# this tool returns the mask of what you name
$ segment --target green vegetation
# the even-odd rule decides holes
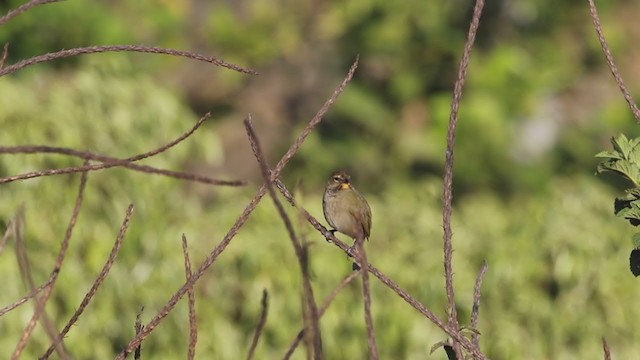
[[[259,169],[246,140],[242,120],[250,111],[272,166],[339,82],[358,53],[361,60],[356,77],[286,169],[283,178],[291,190],[298,179],[303,179],[303,206],[322,220],[321,197],[327,175],[335,168],[350,168],[356,186],[366,195],[374,214],[371,240],[367,245],[369,261],[443,318],[446,301],[442,260],[442,173],[447,122],[455,73],[467,30],[471,3],[358,0],[343,2],[217,2],[213,5],[186,0],[151,2],[64,2],[38,7],[0,27],[0,45],[10,41],[9,64],[36,54],[90,44],[137,43],[196,50],[261,71],[255,78],[191,61],[150,54],[97,54],[37,65],[0,79],[0,146],[47,145],[86,150],[122,158],[154,149],[189,129],[204,112],[213,111],[212,119],[192,137],[171,150],[141,163],[168,169],[195,172],[222,179],[249,178],[247,188],[213,187],[116,168],[89,173],[85,201],[68,253],[47,311],[61,329],[90,287],[111,250],[128,203],[137,206],[119,258],[92,303],[64,342],[75,358],[112,358],[132,337],[136,312],[144,305],[143,321],[147,322],[185,281],[180,235],[187,235],[193,263],[197,267],[230,228],[260,185]],[[612,177],[592,175],[598,161],[591,155],[606,147],[611,134],[638,135],[637,126],[606,69],[585,2],[528,1],[508,6],[487,4],[471,63],[460,114],[454,181],[454,267],[460,322],[468,324],[475,278],[485,258],[490,266],[483,287],[479,326],[482,350],[492,359],[601,359],[601,336],[606,337],[616,358],[637,359],[640,337],[637,280],[629,273],[627,260],[634,229],[615,219],[611,203],[624,186]],[[255,356],[259,359],[281,358],[301,326],[301,279],[292,246],[271,202],[265,200],[196,287],[199,334],[197,356],[232,360],[246,356],[260,310],[262,288],[270,293],[269,318]],[[28,253],[36,284],[43,283],[51,271],[73,207],[79,181],[79,174],[34,179],[0,185],[0,234],[24,204]],[[379,282],[372,280],[373,309],[379,349],[382,359],[425,359],[431,346],[446,336]],[[360,284],[356,281],[338,296],[321,321],[326,359],[364,359],[367,349]],[[296,224],[310,243],[312,282],[319,303],[351,270],[349,259],[306,224]],[[143,358],[183,358],[188,344],[187,304],[184,300],[143,344]],[[624,1],[609,1],[600,10],[613,53],[631,63],[638,60],[632,50],[638,39],[624,29],[637,23],[627,15],[638,6]],[[41,169],[80,165],[81,160],[59,155],[0,155],[0,178]],[[29,292],[20,276],[12,242],[0,255],[0,307],[11,303]],[[3,355],[15,346],[34,308],[30,302],[0,318],[0,345]],[[621,164],[637,153],[637,141],[619,137],[601,169],[622,172],[638,185],[638,170]],[[39,357],[50,341],[39,326],[23,358]],[[637,219],[636,191],[631,191],[619,216]],[[638,83],[629,65],[620,67],[628,84]],[[23,2],[14,0],[0,4],[1,14]],[[443,350],[428,358],[445,359]],[[298,349],[295,359],[303,359],[304,349]]]

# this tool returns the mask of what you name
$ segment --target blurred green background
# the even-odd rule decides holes
[[[441,197],[446,130],[453,87],[473,5],[470,1],[284,1],[247,0],[243,1],[161,0],[155,1],[69,1],[37,7],[0,27],[0,45],[10,41],[9,64],[43,53],[80,46],[135,43],[197,51],[259,70],[260,76],[251,76],[180,58],[146,54],[95,54],[37,65],[0,79],[0,145],[7,146],[31,144],[61,146],[124,157],[154,149],[189,129],[202,114],[211,110],[213,119],[185,143],[143,163],[227,179],[248,179],[251,185],[243,188],[212,187],[118,169],[90,173],[84,204],[63,269],[46,311],[61,329],[95,279],[109,253],[129,202],[137,206],[119,258],[91,305],[64,342],[76,359],[111,358],[132,338],[135,314],[144,305],[143,322],[149,321],[185,280],[179,236],[186,234],[196,267],[222,238],[260,186],[260,176],[241,122],[250,112],[270,162],[274,165],[339,83],[358,53],[361,61],[354,80],[284,172],[283,180],[292,187],[301,178],[304,207],[322,220],[321,199],[326,177],[334,168],[347,168],[374,211],[368,259],[439,315],[446,319],[442,252]],[[479,327],[482,350],[492,359],[602,359],[601,336],[607,337],[615,359],[640,359],[639,288],[627,265],[633,228],[613,215],[613,200],[625,187],[610,176],[595,177],[596,153],[609,147],[608,138],[621,132],[637,137],[637,126],[605,65],[585,1],[488,1],[482,19],[462,103],[456,145],[454,208],[454,264],[460,322],[469,323],[474,280],[484,259],[490,264],[483,288]],[[280,359],[301,326],[301,278],[290,241],[270,200],[266,198],[196,288],[199,334],[197,353],[201,358],[236,359],[246,356],[258,317],[262,288],[270,292],[269,318],[255,357]],[[45,281],[51,271],[73,207],[79,181],[77,173],[0,185],[0,233],[24,203],[27,247],[36,284]],[[372,282],[373,310],[381,359],[445,359],[443,350],[428,356],[430,347],[447,337],[378,281]],[[368,357],[360,287],[356,281],[340,295],[320,322],[327,359],[363,359]],[[640,3],[626,0],[599,2],[604,29],[620,69],[633,94],[639,93]],[[351,265],[344,255],[304,223],[298,227],[310,243],[313,284],[319,302],[349,273]],[[188,341],[187,304],[183,301],[143,344],[143,358],[185,358]],[[81,164],[81,160],[55,155],[0,155],[0,176]],[[0,256],[0,306],[8,305],[28,292],[19,272],[12,241]],[[5,355],[13,350],[34,308],[30,303],[0,318],[0,348]],[[50,342],[39,326],[23,357],[38,357]],[[12,0],[0,2],[2,15],[23,2]],[[293,358],[304,359],[303,348]]]

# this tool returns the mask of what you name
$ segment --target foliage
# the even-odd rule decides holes
[[[626,190],[626,196],[622,197],[617,197],[614,202],[614,209],[616,216],[623,218],[629,221],[632,226],[640,226],[640,138],[628,139],[623,133],[618,136],[611,139],[613,147],[613,151],[604,151],[597,154],[596,157],[605,159],[597,166],[597,172],[601,173],[606,171],[613,172],[617,174],[635,186]],[[630,269],[635,276],[639,276],[638,265],[639,262],[633,257],[633,250],[630,257]],[[632,241],[636,252],[640,247],[640,232],[632,235]]]

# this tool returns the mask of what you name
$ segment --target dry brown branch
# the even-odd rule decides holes
[[[266,323],[268,312],[268,293],[266,289],[263,289],[263,294],[261,302],[261,311],[259,319],[250,348],[247,358],[247,360],[253,359],[254,353]]]
[[[229,63],[211,56],[205,56],[201,54],[189,51],[185,51],[155,47],[150,47],[138,45],[110,45],[106,46],[93,46],[69,49],[37,56],[27,59],[6,67],[0,71],[0,77],[16,72],[28,66],[61,58],[76,56],[85,54],[89,54],[109,52],[136,52],[158,54],[162,54],[174,56],[184,57],[204,62],[206,62],[232,70],[248,74],[257,75],[258,73],[254,70]]]
[[[144,310],[144,305],[139,311],[136,316],[136,321],[134,327],[136,335],[138,335],[144,330],[144,326],[142,324],[141,320],[141,316]],[[136,348],[135,350],[134,357],[135,360],[140,360],[141,356],[141,344],[139,344]]]
[[[266,193],[266,187],[263,185],[247,206],[236,222],[230,229],[221,242],[214,248],[188,282],[187,282],[179,289],[176,292],[166,304],[147,325],[143,331],[134,338],[118,356],[117,359],[122,359],[132,352],[157,326],[172,310],[180,299],[184,296],[188,288],[197,282],[211,265],[215,262],[217,258],[225,249],[239,230],[247,220],[259,202]],[[357,58],[345,78],[331,96],[325,103],[309,123],[295,142],[279,162],[271,175],[271,181],[277,179],[288,162],[298,150],[304,141],[315,127],[319,124],[325,114],[351,80],[358,63]]]
[[[318,311],[314,296],[309,274],[307,257],[305,251],[293,229],[293,225],[276,192],[273,186],[273,181],[270,177],[271,171],[262,151],[260,147],[260,143],[252,126],[251,116],[250,113],[244,122],[251,146],[253,152],[259,164],[266,187],[286,228],[294,249],[301,270],[303,283],[303,289],[304,293],[310,295],[305,298],[307,307],[311,313],[311,318],[317,321],[312,321],[312,325],[314,336],[314,358],[318,360],[322,359],[322,345],[320,329],[318,322]]]
[[[125,167],[138,171],[148,173],[154,173],[187,180],[215,185],[238,186],[246,185],[246,181],[234,180],[230,181],[214,179],[195,174],[184,173],[161,169],[157,169],[149,166],[133,164],[132,162],[140,160],[154,156],[167,150],[188,138],[198,130],[206,120],[210,119],[210,113],[207,113],[197,121],[197,123],[189,130],[170,142],[154,150],[137,155],[124,159],[118,159],[89,152],[59,147],[43,146],[30,146],[0,147],[0,154],[4,153],[8,154],[25,153],[55,153],[78,157],[87,160],[98,160],[103,164],[87,165],[38,171],[2,178],[0,178],[0,184],[19,180],[23,180],[43,176],[49,176],[70,173],[100,170],[115,167]]]
[[[322,317],[332,302],[339,293],[350,283],[359,275],[359,272],[353,271],[346,277],[340,283],[330,294],[324,301],[322,306],[319,310],[318,313],[319,318]],[[307,329],[303,327],[299,332],[287,351],[284,357],[284,360],[289,360],[293,353],[305,335]]]
[[[102,283],[104,282],[119,252],[126,233],[129,226],[134,207],[131,203],[127,210],[114,245],[108,258],[101,271],[88,292],[87,292],[80,305],[74,313],[58,336],[54,340],[54,341],[46,351],[39,359],[48,359],[51,355],[55,347],[59,344],[79,318],[84,311]]]
[[[625,84],[613,59],[613,57],[606,41],[602,28],[594,0],[589,0],[589,4],[592,20],[604,53],[607,64],[618,86],[634,115],[638,123],[640,123],[640,110],[637,106]]]
[[[198,334],[196,317],[195,298],[195,292],[192,285],[188,290],[188,298],[190,338],[188,350],[188,359],[193,360],[195,357],[195,351],[197,342]],[[188,281],[192,275],[191,263],[188,251],[187,240],[186,236],[183,233],[182,238],[182,246],[184,257],[185,268],[185,272],[186,280]]]
[[[53,278],[50,285],[45,288],[41,297],[38,299],[34,313],[12,355],[12,359],[17,359],[19,358],[27,343],[39,317],[44,311],[45,306],[51,294],[64,260],[75,225],[83,202],[87,179],[87,172],[83,172],[81,178],[80,185],[74,209],[68,225],[66,233],[61,245],[61,246],[52,274]]]
[[[50,3],[62,1],[63,0],[33,0],[29,2],[20,6],[14,10],[9,11],[6,15],[0,18],[0,26],[15,17],[35,6]]]
[[[372,315],[371,312],[371,303],[370,286],[368,272],[368,262],[365,249],[363,245],[365,239],[356,239],[357,253],[357,258],[361,269],[363,293],[364,310],[365,320],[367,331],[367,336],[371,359],[376,360],[379,358],[375,337],[375,333]]]
[[[456,329],[453,329],[436,316],[433,312],[408,293],[402,289],[394,282],[379,270],[372,265],[368,264],[369,271],[403,299],[451,337],[458,341],[466,349],[474,355],[478,359],[487,359],[486,356]],[[291,205],[298,208],[304,215],[309,223],[324,236],[327,241],[335,245],[344,251],[348,255],[353,257],[357,256],[353,250],[323,226],[320,222],[297,203],[288,190],[279,179],[275,184]]]
[[[196,182],[214,185],[239,186],[245,186],[247,181],[239,180],[220,180],[201,175],[176,171],[161,169],[146,165],[139,165],[128,161],[90,152],[71,149],[61,147],[24,145],[26,146],[22,146],[4,147],[0,146],[0,154],[11,154],[24,153],[28,154],[41,153],[53,153],[67,155],[89,160],[96,160],[107,164],[116,163],[118,167],[123,167],[139,172],[155,174]],[[66,171],[70,173],[76,171]],[[71,169],[80,169],[78,168],[68,168]]]
[[[53,282],[55,274],[51,274],[47,281],[38,287],[31,290],[29,294],[18,300],[12,304],[0,309],[0,317],[11,311],[16,308],[25,303],[30,299],[34,297]]]
[[[0,70],[2,70],[3,69],[5,64],[8,57],[9,43],[5,43],[3,50],[2,58],[0,60]]]
[[[604,359],[607,360],[611,360],[611,356],[609,346],[605,338],[603,337],[602,339],[604,355]]]
[[[26,229],[25,220],[25,211],[24,205],[21,205],[14,219],[14,225],[13,232],[15,235],[15,248],[19,269],[22,277],[28,287],[32,293],[37,293],[31,270],[31,264],[29,260],[26,243],[26,239],[24,235],[24,229]],[[52,341],[56,338],[58,331],[52,320],[51,320],[46,311],[44,311],[39,319],[47,335]],[[61,359],[68,360],[70,358],[63,344],[57,344],[56,350]],[[54,278],[54,274],[50,274],[49,278],[52,282]],[[36,298],[35,304],[37,309],[38,298]]]
[[[6,229],[4,234],[3,235],[2,239],[0,239],[0,254],[3,252],[9,238],[12,234],[13,221],[9,221],[9,222]]]
[[[454,93],[452,102],[448,128],[447,143],[445,158],[443,201],[443,223],[444,233],[443,237],[444,249],[444,263],[446,290],[448,301],[448,326],[453,328],[458,332],[459,326],[455,302],[455,293],[453,283],[453,272],[452,257],[453,253],[452,238],[453,233],[451,224],[452,210],[453,186],[453,171],[454,159],[455,137],[458,120],[458,116],[459,108],[471,54],[481,15],[484,4],[484,0],[477,0],[474,9],[473,15],[459,68],[458,75],[454,88]],[[463,358],[462,352],[456,341],[453,341],[453,347],[459,360]]]
[[[480,305],[481,289],[482,283],[488,269],[488,265],[485,259],[477,277],[474,289],[474,298],[471,317],[471,327],[477,330],[479,313]],[[472,341],[474,345],[478,348],[480,348],[479,343],[479,332],[474,332],[472,337]]]

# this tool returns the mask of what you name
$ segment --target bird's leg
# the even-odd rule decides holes
[[[331,229],[329,230],[328,230],[331,234],[335,236],[335,234],[337,231],[337,229]],[[326,240],[328,241],[326,242],[333,243],[333,241],[327,238]]]

